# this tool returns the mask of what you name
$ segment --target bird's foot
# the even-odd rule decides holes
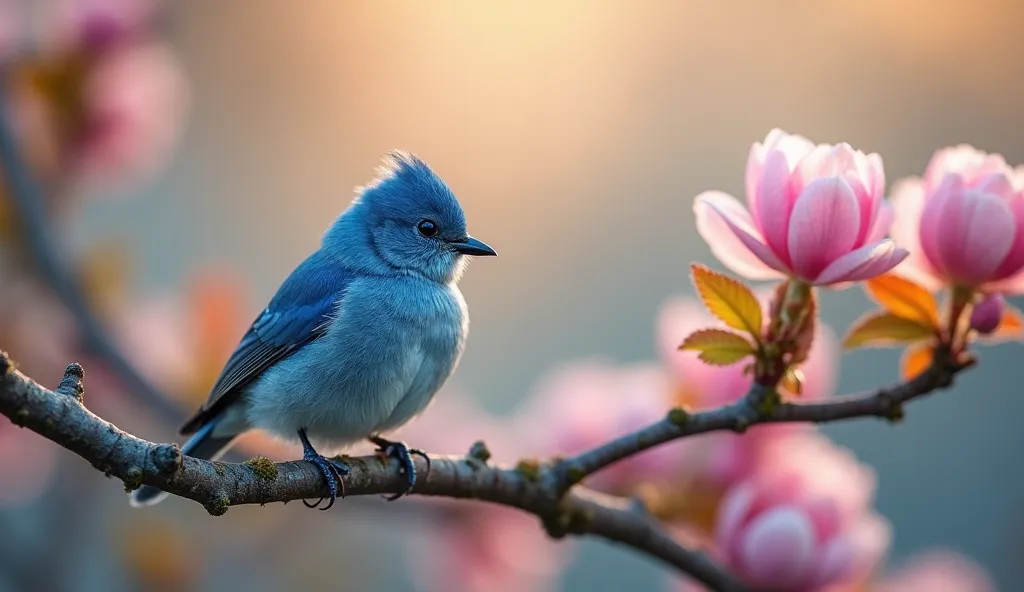
[[[331,508],[339,496],[344,497],[344,486],[343,477],[349,473],[349,467],[340,461],[326,458],[317,452],[311,444],[304,429],[297,431],[303,446],[303,460],[313,463],[321,472],[327,482],[329,497],[322,497],[316,502],[311,504],[304,499],[303,504],[310,508],[317,508],[325,499],[329,500],[326,506],[318,509],[327,510]]]
[[[378,447],[377,453],[386,458],[393,458],[399,461],[401,471],[406,477],[407,485],[406,490],[385,498],[389,501],[393,501],[411,492],[417,480],[417,473],[412,456],[421,456],[426,462],[427,470],[429,474],[430,466],[430,458],[423,450],[410,448],[403,442],[390,441],[378,436],[371,436],[368,440]]]

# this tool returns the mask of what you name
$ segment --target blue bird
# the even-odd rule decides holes
[[[331,508],[350,469],[339,460],[323,457],[311,443],[336,449],[368,438],[384,454],[397,459],[407,479],[407,490],[388,499],[396,499],[412,490],[417,478],[411,454],[427,455],[380,436],[401,426],[423,411],[460,361],[468,331],[467,305],[457,286],[469,256],[496,256],[488,245],[468,235],[463,210],[447,184],[416,156],[398,150],[388,153],[376,179],[358,190],[356,198],[323,235],[320,247],[290,274],[241,340],[219,376],[206,402],[180,428],[181,435],[192,435],[182,447],[183,454],[202,459],[219,459],[241,433],[257,428],[302,444],[305,460],[317,465],[327,483]],[[167,494],[149,485],[132,492],[132,506],[152,505],[163,499]]]

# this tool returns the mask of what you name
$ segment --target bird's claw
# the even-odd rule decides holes
[[[349,474],[349,467],[340,461],[324,457],[315,450],[309,441],[304,430],[300,430],[299,435],[303,445],[303,460],[313,463],[320,471],[327,483],[329,496],[320,498],[314,504],[302,499],[304,505],[309,508],[318,508],[323,511],[331,508],[339,496],[344,498],[344,486],[343,477]],[[326,506],[319,507],[325,499],[329,500]]]
[[[393,458],[398,460],[402,473],[406,475],[407,486],[405,490],[387,497],[387,501],[393,501],[410,493],[416,484],[417,478],[417,473],[412,456],[420,456],[425,460],[428,474],[430,470],[431,462],[429,456],[422,450],[408,447],[404,442],[396,442],[376,436],[368,438],[378,448],[377,452],[385,458]]]

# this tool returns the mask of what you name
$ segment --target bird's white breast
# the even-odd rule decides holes
[[[245,393],[249,423],[291,440],[299,428],[306,428],[314,441],[334,447],[361,440],[371,434],[395,429],[422,411],[456,366],[463,350],[468,323],[465,301],[457,288],[416,279],[368,278],[354,281],[342,299],[335,319],[326,334],[268,370]]]

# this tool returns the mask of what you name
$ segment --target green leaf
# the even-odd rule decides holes
[[[844,347],[852,349],[867,346],[878,346],[893,345],[899,343],[912,343],[933,338],[937,335],[934,327],[887,312],[868,314],[854,323],[843,342]]]
[[[738,362],[755,353],[755,347],[746,339],[740,335],[720,329],[704,329],[694,332],[685,339],[679,349],[699,352],[698,358],[708,364],[719,366],[727,366]]]
[[[701,299],[708,311],[732,328],[748,333],[756,340],[760,339],[763,321],[761,304],[748,287],[743,283],[698,264],[692,264],[691,269],[693,282]]]

